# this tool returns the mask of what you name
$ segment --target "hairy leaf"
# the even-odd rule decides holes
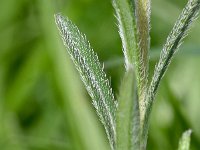
[[[127,70],[134,67],[137,81],[139,102],[141,116],[145,116],[143,114],[144,106],[144,102],[147,91],[148,75],[148,52],[150,47],[149,43],[150,39],[149,37],[150,23],[150,1],[148,0],[113,0],[113,5],[115,9],[117,18],[118,20],[119,28],[119,32],[122,40],[124,56],[125,56],[125,60],[126,70]]]
[[[139,118],[139,109],[137,95],[134,84],[134,73],[132,69],[127,71],[125,75],[120,88],[120,91],[118,99],[118,106],[116,120],[117,143],[117,150],[137,150],[139,147],[139,127],[140,129],[139,123],[140,119]]]
[[[159,61],[155,68],[154,74],[150,85],[149,92],[149,96],[150,96],[149,100],[149,104],[151,104],[151,102],[154,98],[158,88],[160,81],[167,69],[170,63],[172,58],[179,47],[182,43],[183,40],[187,34],[189,29],[190,29],[192,22],[197,18],[200,6],[200,1],[198,0],[189,0],[189,1],[179,17],[167,39],[166,44],[165,44],[163,49],[161,52]]]
[[[97,56],[94,52],[86,38],[78,29],[69,19],[65,18],[59,14],[58,14],[56,15],[55,16],[56,22],[61,34],[64,44],[66,47],[76,67],[80,74],[81,78],[84,83],[87,90],[93,101],[93,104],[96,109],[97,113],[99,116],[101,121],[105,128],[110,144],[112,149],[114,149],[116,132],[115,134],[115,120],[116,102],[114,99],[113,93],[108,80],[102,66],[99,61]]]
[[[113,6],[115,10],[116,14],[116,19],[117,17],[118,23],[119,31],[122,42],[124,55],[125,59],[125,66],[128,71],[129,68],[133,68],[133,66],[136,60],[135,59],[136,51],[138,48],[137,43],[136,28],[136,24],[134,14],[134,9],[130,0],[113,0]]]
[[[147,138],[148,126],[148,122],[150,113],[152,106],[153,101],[155,97],[157,90],[161,80],[165,73],[175,53],[183,41],[183,40],[187,34],[189,29],[190,29],[191,25],[196,18],[197,18],[200,6],[200,1],[198,0],[189,0],[175,24],[171,32],[168,37],[163,49],[161,52],[159,61],[155,68],[153,76],[148,92],[148,97],[145,106],[146,110],[145,111],[145,121],[143,129],[144,129],[143,134],[143,136]]]
[[[192,131],[190,130],[188,130],[184,132],[179,142],[178,150],[189,150],[190,144],[190,140]]]

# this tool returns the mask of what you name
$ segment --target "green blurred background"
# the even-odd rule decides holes
[[[54,13],[62,12],[63,15],[67,16],[79,27],[82,32],[86,34],[92,46],[105,66],[105,70],[109,77],[112,78],[111,83],[116,95],[124,72],[123,55],[121,49],[121,45],[113,9],[110,0],[1,0],[0,3],[0,150],[103,150],[108,147],[108,143],[104,131],[92,106],[91,101],[85,90],[81,81],[63,46],[54,22]],[[180,137],[182,132],[189,128],[193,129],[191,144],[191,150],[200,150],[200,68],[200,20],[198,20],[176,56],[161,84],[153,109],[151,120],[148,145],[147,149],[152,150],[170,150],[177,149],[179,136]],[[151,39],[150,76],[159,57],[159,53],[166,38],[187,0],[152,0],[152,20]]]

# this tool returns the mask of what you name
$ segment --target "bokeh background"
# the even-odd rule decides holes
[[[0,3],[0,150],[104,150],[109,146],[102,126],[91,104],[91,100],[87,94],[81,81],[63,46],[54,22],[54,14],[59,12],[68,17],[79,27],[82,32],[86,34],[93,48],[98,54],[101,61],[105,66],[105,70],[109,77],[112,78],[111,83],[116,95],[124,72],[123,55],[121,49],[121,42],[119,36],[113,9],[110,0],[1,0]],[[200,150],[200,37],[200,20],[197,20],[194,27],[177,54],[161,84],[153,109],[149,133],[148,150],[172,150],[177,149],[179,136],[181,136],[182,132],[190,128],[193,130],[191,142],[191,150]],[[159,57],[159,53],[166,38],[187,0],[152,0],[152,15],[150,71],[151,76],[155,64]]]

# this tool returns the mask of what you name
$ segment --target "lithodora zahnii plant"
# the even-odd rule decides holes
[[[150,31],[150,15],[151,11],[150,6],[150,0],[113,0],[113,4],[118,22],[119,31],[122,42],[125,61],[125,72],[117,99],[115,99],[112,89],[96,53],[94,52],[86,38],[71,21],[60,14],[55,15],[56,22],[64,43],[70,56],[76,67],[87,90],[92,99],[92,102],[100,119],[100,120],[104,127],[112,150],[145,150],[146,148],[149,122],[152,106],[161,80],[165,73],[174,55],[186,36],[191,25],[198,16],[200,5],[200,0],[189,0],[176,22],[166,41],[160,54],[160,58],[155,68],[152,78],[149,80],[149,67]],[[179,150],[188,150],[189,148],[191,130],[187,130],[183,135],[179,143]]]

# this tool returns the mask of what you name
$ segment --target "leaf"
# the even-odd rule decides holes
[[[200,1],[198,0],[189,0],[175,24],[171,32],[168,37],[163,49],[161,52],[159,61],[155,68],[152,80],[149,87],[147,100],[145,106],[145,115],[143,131],[142,136],[144,137],[143,139],[147,138],[148,126],[148,122],[150,113],[155,96],[159,85],[161,80],[165,73],[175,53],[183,41],[183,40],[186,36],[192,24],[196,18],[197,18],[200,6]]]
[[[163,50],[162,50],[160,55],[160,59],[158,63],[155,68],[154,73],[150,86],[148,94],[149,94],[149,98],[148,101],[147,106],[151,106],[153,100],[157,91],[160,81],[164,75],[174,55],[178,48],[181,44],[184,38],[187,34],[191,26],[191,24],[197,17],[200,5],[200,1],[194,0],[190,0],[179,17],[176,23],[168,37],[167,40],[166,44],[164,46]]]
[[[182,134],[181,140],[180,138],[179,143],[178,150],[189,150],[190,144],[190,140],[192,131],[190,129],[186,131]]]
[[[115,10],[116,14],[116,17],[118,21],[119,33],[122,41],[124,57],[125,57],[125,66],[127,71],[129,68],[133,68],[134,63],[135,65],[136,58],[135,60],[136,54],[136,50],[138,50],[136,30],[136,21],[134,15],[134,10],[132,4],[130,0],[113,0],[113,6]]]
[[[93,104],[96,109],[97,113],[99,116],[101,121],[105,128],[110,144],[112,149],[114,149],[116,135],[115,126],[116,101],[114,99],[113,93],[108,80],[102,66],[99,61],[97,55],[95,54],[86,38],[78,29],[69,19],[65,18],[59,14],[58,14],[56,15],[55,16],[56,22],[63,40],[64,44],[66,47],[76,67],[87,90],[93,101]]]
[[[118,99],[118,106],[116,120],[117,143],[117,150],[137,150],[139,147],[139,128],[140,130],[139,121],[140,121],[139,114],[139,109],[137,96],[137,92],[135,91],[134,78],[134,73],[132,69],[126,72],[120,88],[120,91]]]
[[[191,25],[194,21],[197,18],[200,6],[200,1],[198,0],[189,0],[189,1],[186,6],[183,10],[171,32],[168,37],[163,49],[161,52],[159,61],[155,68],[153,77],[150,85],[149,92],[149,97],[148,105],[151,105],[152,101],[154,98],[158,88],[160,81],[164,75],[175,53],[179,47],[182,43],[183,40],[186,36],[191,26]]]
[[[125,62],[126,70],[127,70],[134,67],[137,81],[140,112],[142,119],[144,115],[143,109],[144,103],[147,91],[148,75],[148,68],[149,64],[148,57],[148,53],[150,46],[150,38],[149,34],[150,28],[150,1],[148,0],[113,0],[113,5],[115,9],[117,18],[118,19],[120,38],[121,36],[123,46],[123,50],[125,58]]]

